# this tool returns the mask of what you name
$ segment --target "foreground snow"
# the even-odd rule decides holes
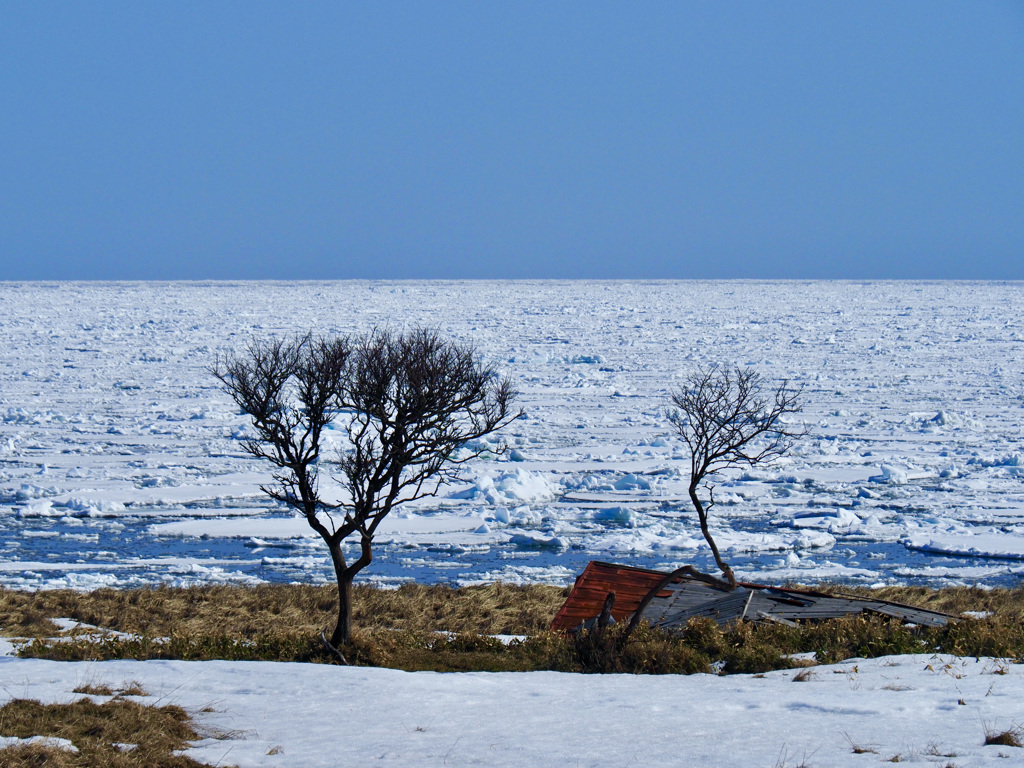
[[[1002,732],[1024,722],[1024,667],[996,660],[917,655],[858,660],[814,668],[808,681],[795,682],[793,670],[759,676],[590,676],[554,673],[444,674],[282,663],[222,662],[138,662],[66,663],[0,657],[0,702],[16,697],[55,702],[79,698],[71,689],[86,683],[118,686],[136,680],[151,694],[143,703],[182,705],[210,735],[187,753],[210,764],[248,766],[464,766],[627,766],[682,765],[699,767],[864,766],[888,761],[1006,767],[1024,758],[1024,749],[983,745],[986,732]]]

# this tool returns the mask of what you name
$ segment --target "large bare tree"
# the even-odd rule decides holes
[[[736,580],[731,568],[723,559],[709,528],[708,515],[714,504],[714,486],[708,479],[715,473],[731,467],[754,466],[780,457],[788,451],[794,439],[804,434],[803,427],[793,427],[785,418],[799,411],[799,390],[791,388],[786,380],[772,386],[753,368],[711,366],[688,375],[679,389],[671,393],[672,408],[667,416],[690,450],[689,498],[697,513],[701,530],[730,589],[736,588]],[[702,485],[707,496],[701,498]]]
[[[357,337],[320,338],[311,336],[290,340],[251,341],[242,354],[218,359],[212,371],[241,409],[250,416],[256,434],[242,444],[250,455],[270,462],[274,467],[273,483],[261,488],[272,498],[300,512],[329,548],[338,586],[338,618],[329,642],[334,651],[351,640],[351,590],[354,577],[373,561],[372,544],[379,524],[398,504],[436,494],[442,484],[457,476],[459,465],[481,454],[484,449],[468,448],[466,444],[497,430],[522,415],[511,408],[516,395],[509,379],[499,378],[493,368],[483,364],[471,347],[444,340],[431,330],[417,329],[404,334],[379,330]],[[325,498],[320,485],[320,466],[336,467],[335,478],[344,490],[335,498]],[[329,426],[346,437],[337,456],[322,456],[323,436]],[[350,535],[359,538],[359,555],[348,563],[341,545]]]

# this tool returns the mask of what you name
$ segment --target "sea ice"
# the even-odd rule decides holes
[[[30,588],[89,584],[194,583],[208,568],[210,580],[318,580],[331,578],[319,552],[290,561],[259,549],[321,546],[306,526],[260,493],[270,470],[241,451],[248,424],[207,370],[217,355],[237,350],[247,337],[423,325],[475,345],[485,360],[513,379],[525,414],[498,437],[470,446],[485,453],[464,465],[463,480],[389,518],[366,578],[452,580],[497,573],[573,574],[591,558],[615,556],[635,565],[659,567],[667,553],[712,568],[687,495],[687,453],[665,417],[669,392],[696,366],[737,361],[801,388],[807,434],[778,465],[716,476],[712,528],[736,568],[756,578],[779,578],[778,560],[798,556],[801,581],[841,574],[859,582],[1016,583],[1020,575],[989,560],[1024,556],[1024,458],[1024,357],[1019,354],[1024,332],[1018,285],[1006,283],[688,282],[483,282],[203,283],[9,283],[1,285],[0,446],[0,584]],[[324,490],[339,492],[325,461]],[[167,563],[196,563],[201,570],[167,569]],[[329,435],[333,447],[343,446],[341,430]]]

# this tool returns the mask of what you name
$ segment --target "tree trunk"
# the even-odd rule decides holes
[[[616,597],[614,592],[608,592],[596,624],[597,630],[605,630],[613,620],[612,613]]]
[[[336,649],[351,642],[352,584],[356,571],[347,567],[340,543],[329,545],[333,565],[335,570],[338,590],[338,613],[336,626],[331,636],[330,642]]]
[[[361,553],[359,558],[350,565],[347,564],[341,546],[341,539],[327,541],[336,575],[338,590],[338,614],[337,623],[330,642],[336,649],[351,642],[352,610],[352,584],[355,576],[372,561],[372,537],[364,534],[361,538]]]
[[[721,556],[717,546],[710,532],[707,520],[707,513],[697,494],[696,486],[692,484],[689,488],[689,494],[692,503],[698,514],[701,530],[704,537],[708,543],[717,565],[725,576],[729,585],[729,589],[735,589],[737,585],[735,577],[732,570],[724,561]]]

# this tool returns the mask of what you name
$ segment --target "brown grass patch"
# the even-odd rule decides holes
[[[109,686],[104,684],[99,685],[90,683],[80,685],[73,689],[74,693],[98,696],[148,696],[148,694],[137,681],[132,681],[117,689],[113,689]]]
[[[286,633],[314,636],[336,619],[337,593],[335,586],[269,584],[252,587],[221,585],[180,588],[157,587],[126,590],[102,589],[87,593],[62,590],[28,592],[0,589],[0,633],[9,637],[49,637],[59,632],[49,618],[65,617],[107,629],[150,636],[217,634],[240,637]],[[546,629],[564,600],[565,592],[560,588],[540,585],[516,586],[499,583],[457,589],[442,585],[427,586],[409,583],[393,591],[358,585],[354,590],[353,616],[356,627],[489,634],[531,634]]]
[[[1013,728],[1003,731],[986,730],[984,745],[996,745],[1013,747],[1017,748],[1024,747],[1024,742],[1021,737],[1024,737],[1024,728],[1015,725]]]
[[[105,685],[84,684],[78,686],[73,689],[74,693],[99,696],[114,696],[114,690]]]
[[[13,768],[44,765],[71,768],[98,766],[113,768],[197,768],[203,764],[173,753],[202,737],[192,728],[188,715],[177,706],[147,707],[129,700],[117,698],[100,705],[85,698],[74,703],[44,705],[37,701],[16,698],[0,708],[0,735],[22,738],[41,736],[68,739],[79,752],[38,745],[23,745],[0,750],[0,763]],[[119,746],[125,744],[136,745],[126,750]]]
[[[458,588],[441,585],[428,586],[412,583],[405,584],[396,590],[383,590],[365,586],[357,589],[354,611],[355,625],[368,629],[375,628],[486,634],[533,634],[547,630],[568,593],[562,588],[543,585],[514,586],[498,582],[486,585]]]

